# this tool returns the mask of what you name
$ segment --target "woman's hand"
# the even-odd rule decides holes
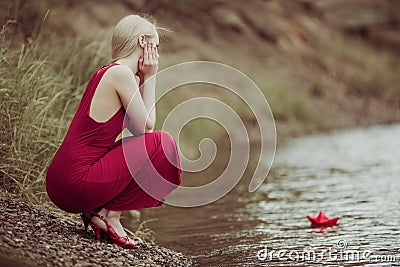
[[[144,81],[150,77],[156,74],[158,70],[158,60],[159,54],[158,56],[157,48],[154,44],[149,42],[149,43],[145,44],[143,50],[142,56],[139,58],[138,62],[138,66],[139,70],[138,75],[141,81]]]

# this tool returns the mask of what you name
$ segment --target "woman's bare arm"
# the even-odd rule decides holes
[[[139,59],[138,64],[140,76],[140,81],[139,88],[144,103],[146,107],[149,114],[149,118],[155,123],[156,119],[155,100],[156,74],[158,70],[158,54],[156,45],[152,43],[149,43],[144,46],[142,55]],[[149,129],[146,129],[146,132],[152,132],[153,128]]]
[[[139,88],[144,104],[149,114],[149,118],[154,122],[156,121],[156,117],[155,96],[156,78],[157,77],[153,76],[145,80],[144,77],[142,82],[142,79],[139,85]],[[146,133],[151,132],[153,131],[153,127],[152,129],[146,129]]]
[[[139,88],[132,72],[130,68],[126,66],[120,65],[114,67],[110,69],[111,73],[110,78],[113,85],[126,111],[129,118],[129,125],[127,125],[128,129],[135,135],[141,135],[153,129],[155,122],[152,118],[149,113],[150,113],[144,102],[144,100],[139,92]]]

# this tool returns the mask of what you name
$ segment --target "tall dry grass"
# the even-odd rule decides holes
[[[46,43],[39,37],[23,42],[18,42],[10,38],[10,34],[4,27],[1,34],[0,59],[0,155],[1,159],[0,168],[0,184],[3,190],[15,193],[20,197],[38,203],[42,203],[46,196],[44,184],[46,169],[63,138],[79,101],[85,85],[91,73],[106,60],[99,52],[103,46],[95,43],[85,46],[79,41],[73,40],[60,42]]]

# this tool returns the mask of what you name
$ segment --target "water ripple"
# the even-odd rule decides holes
[[[150,220],[152,215],[160,220],[149,226],[159,234],[159,243],[193,256],[203,266],[400,266],[400,184],[400,125],[393,125],[335,132],[331,134],[310,136],[296,139],[278,152],[273,173],[262,187],[251,196],[243,190],[232,191],[228,196],[210,205],[194,209],[179,209],[170,207],[144,213]],[[340,216],[339,226],[324,229],[310,228],[310,222],[305,218],[307,214],[317,215],[320,210],[324,210],[329,217]],[[281,251],[287,252],[280,258],[275,255],[265,259],[258,257],[264,248],[269,253]],[[316,255],[324,257],[307,258],[312,251]],[[345,248],[337,247],[344,242]],[[368,257],[361,257],[364,252]],[[387,258],[392,255],[397,258]]]

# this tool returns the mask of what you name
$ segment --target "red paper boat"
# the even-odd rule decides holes
[[[310,221],[312,223],[311,226],[314,227],[325,227],[332,226],[336,225],[338,220],[339,220],[339,217],[332,218],[328,218],[323,211],[320,211],[319,215],[316,217],[309,215],[307,215],[307,217]]]

